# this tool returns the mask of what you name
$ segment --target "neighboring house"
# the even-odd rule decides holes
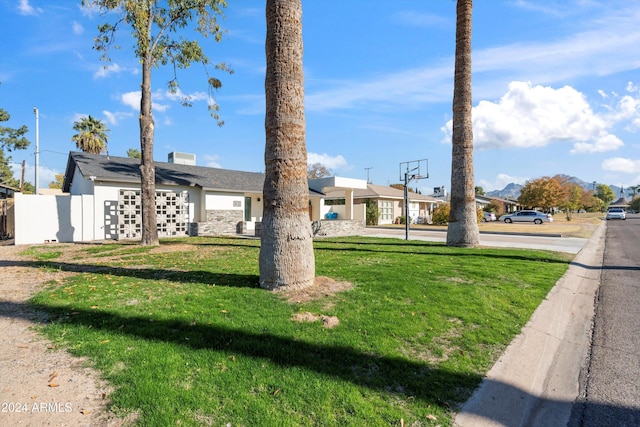
[[[140,160],[136,159],[75,152],[70,152],[63,184],[64,195],[16,197],[16,244],[53,241],[68,242],[103,240],[136,239],[141,237]],[[265,173],[248,172],[196,166],[171,152],[168,158],[181,163],[156,162],[156,210],[159,237],[211,235],[259,234],[263,211],[262,196]],[[321,235],[349,234],[364,226],[364,211],[353,210],[353,204],[340,215],[340,227],[324,223],[323,216],[331,207],[324,206],[324,188],[350,195],[353,186],[366,186],[365,181],[334,177],[310,181],[310,220],[315,221],[314,230],[322,230]]]
[[[495,200],[502,203],[504,206],[504,213],[511,213],[517,211],[520,207],[518,203],[513,200],[496,197],[481,196],[477,195],[476,200],[477,207],[484,210],[484,208],[490,204],[492,200]]]
[[[378,225],[390,224],[394,223],[398,217],[405,216],[404,191],[393,187],[370,184],[368,184],[366,189],[356,189],[353,193],[353,200],[354,204],[366,204],[367,200],[375,201],[379,214]],[[438,203],[442,203],[443,201],[430,196],[423,195],[416,193],[408,192],[409,216],[413,222],[418,222],[421,217],[425,222],[429,221],[434,210]],[[338,193],[327,193],[326,197],[327,203],[341,204],[344,196]]]
[[[625,209],[629,207],[630,203],[629,202],[626,198],[624,194],[624,189],[622,186],[620,193],[620,197],[615,201],[610,204],[609,207],[620,207]]]

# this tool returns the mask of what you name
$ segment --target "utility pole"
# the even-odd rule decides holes
[[[20,192],[23,193],[24,191],[25,174],[26,162],[24,159],[22,162],[21,174],[20,187]]]
[[[38,108],[34,106],[33,110],[35,115],[36,121],[36,136],[35,159],[35,194],[38,195],[39,191],[39,133],[39,113]]]
[[[371,182],[369,172],[369,171],[374,168],[372,167],[365,167],[365,169],[367,172],[367,184],[371,184]]]

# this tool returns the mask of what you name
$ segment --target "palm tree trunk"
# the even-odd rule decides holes
[[[265,179],[263,192],[264,204],[259,262],[260,272],[260,284],[263,288],[275,290],[311,287],[315,278],[315,264],[311,225],[308,215],[309,199],[307,176],[306,129],[304,109],[304,88],[302,26],[302,9],[301,0],[267,0],[266,11],[267,25],[266,52],[267,66],[265,84],[266,109],[265,124],[266,141],[265,148]]]
[[[151,89],[151,71],[152,61],[151,54],[148,50],[143,58],[142,67],[141,104],[139,121],[140,121],[141,165],[141,200],[142,228],[141,245],[146,246],[159,245],[156,215],[155,188],[155,166],[153,156],[154,130],[154,122],[152,114]],[[150,41],[150,27],[153,19],[149,19],[149,32],[146,39]],[[149,12],[151,15],[151,5],[149,5]]]
[[[472,63],[471,59],[472,13],[472,0],[457,0],[456,47],[455,62],[453,108],[452,153],[451,206],[447,237],[447,246],[474,247],[479,244],[479,232],[477,221],[474,179],[473,156],[472,109]]]

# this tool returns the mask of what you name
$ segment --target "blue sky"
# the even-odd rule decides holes
[[[563,173],[591,182],[628,186],[640,184],[640,3],[636,0],[475,0],[473,23],[474,164],[476,184],[487,190],[501,189],[507,184]],[[428,194],[435,185],[450,188],[451,143],[450,132],[455,36],[455,0],[361,0],[339,1],[303,0],[303,22],[308,160],[323,163],[339,176],[367,179],[380,186],[400,182],[399,163],[427,158],[430,178],[410,184]],[[140,68],[131,48],[134,42],[122,31],[116,41],[123,49],[112,51],[112,63],[105,69],[92,45],[98,24],[115,19],[79,7],[79,1],[0,0],[2,46],[0,52],[0,106],[11,113],[10,127],[29,126],[30,148],[10,153],[16,166],[26,160],[26,180],[34,182],[35,124],[34,105],[39,109],[40,187],[46,187],[56,173],[64,172],[69,151],[76,149],[71,140],[73,122],[87,113],[104,121],[109,129],[109,154],[124,157],[128,148],[139,148],[138,111]],[[165,90],[172,71],[165,67],[154,71],[155,160],[166,161],[169,151],[195,153],[198,165],[250,171],[264,171],[264,43],[265,33],[264,0],[228,0],[222,43],[206,40],[202,45],[213,62],[224,62],[235,71],[232,75],[216,74],[224,84],[214,96],[226,125],[218,127],[207,111],[206,74],[200,65],[178,73],[182,93],[193,96],[194,106],[186,109]]]

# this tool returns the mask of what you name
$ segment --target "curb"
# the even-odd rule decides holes
[[[533,314],[530,320],[487,374],[480,386],[463,406],[455,418],[454,426],[461,427],[523,426],[542,427],[553,425],[566,425],[570,418],[573,405],[579,394],[579,379],[581,370],[587,359],[591,341],[591,327],[595,311],[595,300],[600,281],[600,274],[604,253],[604,239],[607,222],[603,222],[571,263],[568,270],[556,284]]]

